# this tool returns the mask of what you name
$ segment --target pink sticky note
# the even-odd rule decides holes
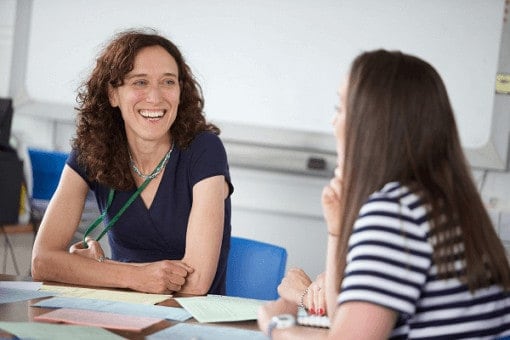
[[[161,321],[162,319],[134,316],[86,310],[62,308],[34,317],[34,320],[39,321],[56,323],[60,322],[78,325],[92,326],[118,330],[125,330],[139,332],[148,327]]]

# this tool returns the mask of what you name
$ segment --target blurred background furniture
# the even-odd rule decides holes
[[[285,273],[287,258],[287,252],[285,248],[276,245],[258,241],[239,237],[231,237],[231,245],[228,259],[226,285],[226,295],[265,300],[274,300],[278,298],[277,288],[281,281]]]
[[[36,233],[48,204],[58,184],[63,169],[69,153],[55,151],[51,151],[32,148],[28,148],[28,152],[31,165],[32,175],[32,187],[30,200],[31,210],[31,221],[34,227],[34,232]]]
[[[33,148],[28,148],[28,152],[30,157],[32,175],[31,208],[31,221],[34,226],[34,231],[36,233],[48,204],[58,185],[63,168],[70,153],[59,151],[51,151]],[[73,243],[82,239],[84,233],[89,223],[97,217],[98,209],[93,194],[89,191],[79,227],[73,239]],[[105,252],[109,252],[109,247],[103,244]]]

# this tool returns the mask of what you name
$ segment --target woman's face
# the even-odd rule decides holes
[[[179,103],[180,91],[178,68],[176,61],[162,46],[150,46],[140,50],[134,60],[133,70],[126,74],[123,86],[109,89],[109,97],[111,105],[120,109],[125,125],[127,137],[147,141],[157,141],[163,138],[169,140],[168,132],[176,118]]]
[[[339,103],[336,107],[334,117],[332,123],[334,130],[334,134],[336,138],[337,165],[342,170],[344,156],[345,140],[345,120],[346,116],[345,109],[346,107],[345,102],[347,94],[347,90],[348,78],[345,78],[340,87],[338,91]]]

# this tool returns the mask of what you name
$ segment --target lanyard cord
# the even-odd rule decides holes
[[[108,197],[107,205],[106,207],[100,216],[98,216],[94,222],[90,224],[86,231],[84,235],[83,241],[83,245],[86,249],[87,247],[87,243],[85,242],[85,238],[103,221],[110,206],[113,200],[114,195],[115,191],[111,188]]]
[[[95,241],[99,241],[107,232],[117,221],[125,211],[146,187],[153,178],[147,178],[142,184],[125,203],[122,207],[107,225],[100,234]],[[84,235],[83,244],[84,247],[87,248],[87,244],[85,239],[99,224],[99,223],[103,221],[106,215],[107,211],[113,200],[114,193],[114,189],[110,189],[107,206],[103,212],[88,228]]]
[[[125,211],[141,193],[149,183],[155,176],[148,176],[138,189],[134,192],[117,213],[109,222],[97,238],[96,241],[99,241],[111,228],[117,221]],[[110,206],[113,200],[115,189],[110,189],[109,193],[106,207],[102,213],[87,229],[85,233],[82,241],[84,248],[89,248],[85,240],[88,235],[103,221]],[[160,171],[162,166],[168,161],[168,157],[164,157],[153,172]],[[170,151],[170,153],[173,149],[173,145]]]

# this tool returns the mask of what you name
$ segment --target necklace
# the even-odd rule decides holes
[[[142,173],[135,164],[130,152],[129,151],[130,163],[132,168],[138,176],[146,180],[147,179],[152,179],[156,177],[162,170],[166,165],[169,159],[174,147],[173,143],[172,146],[157,166],[152,172],[152,173],[147,175]]]

